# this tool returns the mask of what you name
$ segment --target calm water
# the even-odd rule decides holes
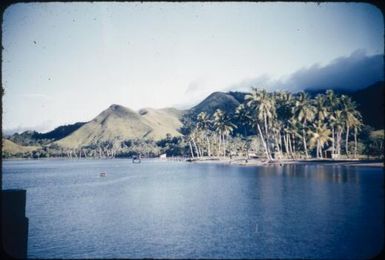
[[[213,164],[192,164],[180,162],[145,161],[140,164],[132,164],[130,160],[49,160],[3,161],[3,188],[22,188],[27,190],[27,216],[29,220],[29,237],[28,256],[36,258],[196,258],[367,258],[377,254],[384,246],[384,176],[382,168],[361,168],[317,165],[248,167]],[[99,177],[99,172],[107,172],[107,177]]]

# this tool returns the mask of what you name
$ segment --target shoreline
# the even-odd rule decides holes
[[[246,163],[245,159],[236,158],[236,159],[223,158],[217,159],[219,158],[211,159],[206,158],[202,159],[196,159],[190,162],[201,163],[214,163],[235,165],[246,166],[265,166],[272,165],[276,166],[293,165],[291,164],[300,165],[310,164],[313,165],[344,166],[349,167],[351,166],[356,167],[375,167],[384,168],[384,160],[370,160],[348,159],[342,159],[337,160],[329,159],[310,159],[306,160],[302,159],[285,159],[277,160],[269,162],[265,159],[249,159]]]
[[[249,166],[276,166],[293,165],[291,164],[300,165],[320,165],[354,167],[375,167],[384,168],[385,166],[383,160],[376,160],[344,159],[334,160],[336,159],[283,159],[271,161],[269,162],[265,159],[248,159],[247,161],[243,158],[206,158],[182,158],[171,157],[164,159],[156,158],[142,158],[142,160],[156,160],[172,162],[178,162],[201,163],[222,164],[228,165]],[[2,158],[2,161],[16,161],[29,160],[33,161],[46,160],[107,160],[113,159],[128,160],[132,160],[132,158],[72,158],[54,157],[49,158]]]

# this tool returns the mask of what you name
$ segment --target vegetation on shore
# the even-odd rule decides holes
[[[357,158],[363,155],[378,157],[383,157],[384,136],[382,131],[373,132],[370,127],[363,124],[362,117],[355,104],[348,95],[336,95],[333,90],[328,90],[323,94],[319,94],[312,98],[305,92],[293,94],[286,92],[269,92],[254,88],[245,97],[244,102],[239,105],[233,113],[226,113],[218,109],[212,115],[202,112],[195,118],[191,118],[185,125],[185,132],[190,148],[191,157],[215,156],[220,157],[242,155],[248,157],[251,153],[263,156],[269,160],[284,159],[332,158],[336,159],[345,158]]]
[[[81,123],[61,129],[60,133],[66,131],[70,133],[61,139],[49,139],[51,136],[34,133],[17,134],[3,142],[3,158],[15,157],[34,158],[52,157],[85,158],[101,158],[130,157],[134,155],[140,155],[144,157],[155,157],[165,153],[169,156],[182,156],[197,159],[205,158],[244,157],[261,157],[269,160],[284,159],[335,158],[333,159],[383,158],[384,140],[383,130],[376,130],[365,124],[356,104],[348,95],[338,94],[331,89],[311,97],[306,91],[294,94],[282,91],[270,92],[253,88],[250,93],[232,92],[228,94],[216,92],[188,112],[183,114],[180,129],[172,134],[164,134],[165,138],[123,138],[96,138],[91,136],[94,132],[88,124],[97,124],[99,130],[112,136],[117,123],[125,121],[126,109],[116,105],[100,114],[97,118],[87,123]],[[146,109],[152,113],[140,111],[136,118],[143,120],[154,129],[159,129],[159,122],[169,112],[176,116],[177,111],[154,111]],[[167,129],[174,129],[179,124],[176,117],[167,116],[169,122],[161,130],[165,133]],[[74,143],[85,143],[74,148],[59,145],[63,140],[75,139]],[[84,131],[88,129],[86,142],[79,138]],[[18,145],[29,145],[35,149],[25,149]],[[12,148],[10,153],[4,146]],[[96,120],[103,116],[102,120]]]

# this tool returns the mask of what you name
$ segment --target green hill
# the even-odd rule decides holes
[[[34,131],[25,131],[22,133],[16,133],[6,138],[17,144],[23,146],[38,146],[45,145],[65,137],[69,135],[81,127],[86,122],[77,122],[77,123],[66,125],[60,126],[51,131],[45,133],[41,133]]]
[[[358,103],[358,109],[361,113],[363,117],[364,123],[369,125],[377,129],[384,129],[384,85],[384,81],[380,81],[364,89],[359,90],[353,93],[352,94],[352,99]]]
[[[139,138],[144,138],[158,140],[165,138],[167,133],[176,136],[181,134],[177,131],[182,124],[178,116],[177,111],[168,109],[160,109],[158,110],[149,108],[143,109],[137,112],[125,107],[118,105],[112,105],[92,120],[82,126],[71,134],[55,142],[55,144],[65,148],[76,148],[93,145],[108,141],[115,145],[119,145],[124,140]]]
[[[21,154],[31,152],[39,149],[41,147],[37,146],[23,146],[15,143],[7,139],[2,139],[2,149],[3,155],[6,154],[13,154],[11,155],[17,154]]]
[[[214,113],[216,109],[219,109],[227,113],[233,113],[238,105],[240,104],[239,100],[237,100],[238,96],[234,97],[235,96],[230,93],[218,92],[214,92],[197,105],[190,109],[189,114],[193,116],[198,114],[201,112],[205,112],[210,115]],[[238,93],[236,92],[231,92],[234,93]]]

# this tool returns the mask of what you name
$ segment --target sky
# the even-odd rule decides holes
[[[247,90],[253,85],[259,84],[273,90],[279,88],[292,90],[306,88],[307,84],[314,86],[327,77],[332,79],[342,74],[346,77],[336,82],[329,79],[325,84],[352,87],[357,80],[343,81],[350,75],[363,75],[359,82],[363,84],[383,78],[384,23],[381,11],[372,5],[361,3],[235,3],[204,2],[198,3],[142,3],[138,2],[118,3],[73,3],[20,3],[9,6],[3,14],[2,33],[2,83],[5,93],[3,97],[3,132],[13,132],[31,129],[43,132],[51,130],[60,125],[90,120],[112,104],[119,104],[135,110],[146,107],[160,108],[169,107],[187,108],[194,105],[214,91]],[[336,73],[338,68],[345,68],[343,73]],[[369,74],[362,68],[372,68]],[[361,74],[354,72],[357,67]]]

